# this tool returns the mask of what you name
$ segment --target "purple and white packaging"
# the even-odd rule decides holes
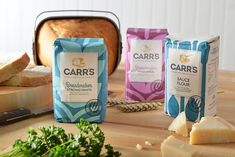
[[[142,101],[149,100],[156,100],[163,99],[164,97],[165,70],[164,56],[164,52],[165,38],[168,34],[167,29],[156,29],[134,28],[128,28],[127,33],[127,49],[125,59],[126,63],[125,64],[126,71],[125,72],[125,99],[128,100]]]

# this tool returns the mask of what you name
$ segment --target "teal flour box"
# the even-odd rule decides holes
[[[54,111],[55,119],[60,122],[78,122],[82,118],[87,120],[91,122],[102,122],[105,116],[107,95],[107,58],[106,47],[102,38],[57,38],[54,43],[53,64],[53,91]]]
[[[192,121],[196,121],[205,116],[212,116],[216,115],[216,99],[217,79],[219,56],[219,37],[215,36],[190,38],[187,38],[176,36],[169,35],[166,39],[165,51],[166,75],[165,98],[165,113],[175,118],[180,112],[186,111],[185,112],[187,119]]]

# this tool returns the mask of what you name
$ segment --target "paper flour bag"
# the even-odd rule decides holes
[[[195,38],[189,39],[176,36],[168,36],[166,39],[165,60],[166,62],[166,75],[165,98],[165,113],[175,118],[180,112],[185,111],[187,119],[194,121],[198,120],[202,117],[207,116],[212,116],[216,114],[216,99],[217,79],[219,56],[219,36],[212,36],[201,38]]]
[[[164,97],[165,70],[164,59],[164,40],[168,33],[166,29],[155,29],[133,28],[129,28],[127,31],[127,50],[125,58],[126,63],[125,76],[125,98],[128,100],[144,101],[145,100],[154,100],[163,99]]]
[[[107,95],[107,56],[106,47],[102,38],[59,38],[54,42],[53,65],[53,92],[54,114],[56,120],[60,122],[79,122],[81,118],[85,119],[91,122],[102,122],[105,116]]]

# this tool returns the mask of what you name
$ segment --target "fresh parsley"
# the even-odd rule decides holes
[[[98,126],[97,124],[92,124],[84,120],[80,120],[80,123],[76,125],[80,132],[78,135],[71,134],[67,134],[64,129],[60,127],[50,126],[46,128],[45,127],[39,128],[40,135],[33,129],[29,129],[27,139],[24,141],[20,139],[16,140],[11,151],[0,155],[0,157],[117,157],[122,156],[120,152],[114,150],[112,146],[108,144],[104,145],[105,138],[104,134]],[[101,153],[103,148],[105,153]]]

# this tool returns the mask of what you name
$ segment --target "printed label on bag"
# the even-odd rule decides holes
[[[133,82],[152,82],[158,80],[160,81],[162,78],[162,41],[160,40],[131,40],[130,59],[130,81]]]
[[[60,56],[60,69],[61,83],[60,81],[61,89],[61,101],[66,102],[86,102],[92,99],[97,99],[98,69],[98,53],[76,53],[68,52],[70,53],[65,52],[67,53],[61,53]]]
[[[169,54],[167,63],[168,71],[167,69],[168,77],[168,87],[167,91],[172,95],[185,96],[189,97],[193,95],[200,95],[201,93],[201,53],[198,51],[185,50],[169,48]]]

